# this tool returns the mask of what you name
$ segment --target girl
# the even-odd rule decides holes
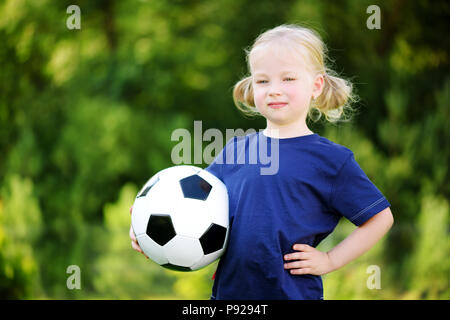
[[[336,76],[324,64],[324,45],[318,34],[309,29],[293,25],[281,25],[260,35],[247,53],[247,59],[250,75],[237,83],[233,93],[236,106],[244,113],[262,115],[266,120],[266,128],[262,131],[230,140],[220,154],[207,169],[224,182],[229,194],[230,235],[227,250],[219,261],[212,292],[211,299],[323,299],[322,275],[342,267],[368,250],[389,230],[393,223],[389,202],[367,177],[356,162],[350,150],[312,132],[306,124],[307,116],[315,112],[331,121],[336,121],[344,114],[352,97],[351,84]],[[259,153],[255,151],[261,140],[266,140],[271,147],[270,153],[278,153],[278,172],[270,175],[261,174],[261,160],[251,164],[235,160],[234,155],[246,159]],[[334,230],[342,215],[359,227],[329,252],[322,252],[314,248]],[[134,240],[132,246],[140,251]]]

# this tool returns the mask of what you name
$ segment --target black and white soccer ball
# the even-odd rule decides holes
[[[216,176],[201,168],[188,165],[179,165],[162,170],[151,177],[138,193],[133,206],[132,217],[132,227],[140,247],[149,258],[160,265],[173,270],[184,271],[191,271],[199,269],[208,265],[220,257],[226,248],[229,230],[228,203],[228,194],[225,185]]]

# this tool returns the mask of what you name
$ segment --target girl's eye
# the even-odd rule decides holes
[[[267,83],[267,81],[265,80],[260,80],[256,81],[256,83]]]
[[[287,77],[289,78],[285,78],[285,80],[289,81],[293,81],[297,79],[291,78]]]

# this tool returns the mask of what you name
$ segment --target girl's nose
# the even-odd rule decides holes
[[[268,94],[271,96],[277,96],[281,94],[281,91],[278,85],[274,84],[269,88],[269,90]]]

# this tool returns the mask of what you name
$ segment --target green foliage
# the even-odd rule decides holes
[[[39,267],[35,254],[36,242],[42,231],[41,211],[37,200],[34,194],[33,183],[30,179],[20,177],[16,175],[11,175],[6,179],[6,183],[0,190],[0,297],[5,298],[32,298],[37,293],[39,280],[37,276]]]
[[[68,30],[66,25],[68,1],[30,1],[7,0],[0,3],[0,200],[0,298],[208,299],[216,263],[196,272],[186,274],[163,269],[131,249],[128,233],[130,218],[128,211],[137,191],[150,176],[171,165],[171,133],[178,128],[186,128],[193,134],[193,120],[202,120],[203,128],[233,129],[264,128],[264,119],[246,119],[234,108],[231,93],[233,85],[247,72],[244,51],[260,32],[283,23],[300,23],[318,30],[328,45],[331,67],[353,82],[360,99],[352,122],[343,124],[310,123],[314,131],[351,149],[362,168],[391,202],[395,223],[388,235],[360,259],[324,277],[325,299],[449,299],[449,185],[450,131],[447,122],[450,117],[449,39],[445,36],[448,12],[447,1],[386,1],[381,4],[381,30],[366,29],[367,9],[371,1],[271,1],[229,0],[207,1],[81,1],[81,30]],[[355,227],[344,219],[320,247],[327,251],[348,235]],[[76,264],[81,270],[81,290],[68,290],[66,268]],[[381,289],[367,289],[368,266],[379,265],[381,272]]]
[[[104,227],[97,232],[97,242],[101,244],[98,248],[99,256],[94,265],[94,276],[93,281],[94,289],[92,294],[94,298],[119,299],[129,299],[133,298],[144,299],[154,296],[172,295],[172,291],[173,279],[162,271],[161,267],[132,250],[128,233],[130,226],[130,215],[125,214],[129,211],[130,205],[134,199],[138,190],[134,185],[127,184],[121,189],[117,202],[104,205]]]
[[[450,238],[448,237],[449,215],[449,204],[446,199],[427,194],[428,195],[422,197],[420,211],[418,221],[418,232],[416,244],[416,249],[409,262],[410,266],[411,278],[409,298],[446,299],[450,299],[450,288],[448,285],[448,276],[450,272]]]

